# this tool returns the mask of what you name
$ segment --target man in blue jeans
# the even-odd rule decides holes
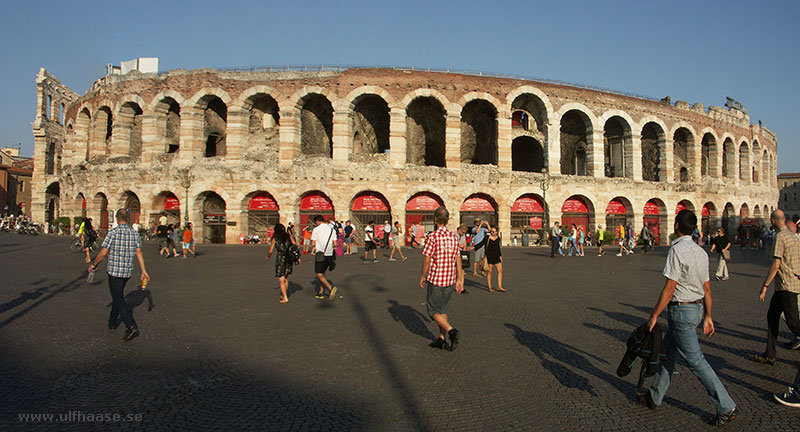
[[[652,409],[656,409],[662,402],[670,383],[678,355],[684,358],[692,372],[698,377],[710,396],[716,408],[717,414],[711,421],[712,425],[720,426],[734,420],[737,414],[735,404],[716,374],[704,357],[699,345],[696,329],[702,320],[704,334],[708,337],[712,336],[715,330],[711,315],[712,299],[709,278],[708,257],[705,251],[692,240],[691,235],[697,227],[697,217],[692,211],[681,210],[675,218],[675,230],[678,238],[672,242],[663,272],[666,282],[661,294],[648,322],[648,329],[652,330],[663,310],[668,307],[668,320],[669,326],[664,337],[664,348],[667,360],[656,375],[650,390],[640,396],[640,400]]]
[[[98,264],[108,256],[109,260],[107,268],[109,287],[112,299],[112,306],[108,324],[110,330],[115,330],[119,325],[121,320],[125,323],[127,330],[123,338],[124,341],[130,341],[140,334],[131,310],[126,303],[124,297],[124,287],[132,275],[133,269],[133,257],[137,258],[141,272],[142,281],[150,280],[146,270],[141,247],[141,239],[139,235],[129,224],[129,214],[127,209],[119,209],[116,214],[117,224],[107,235],[102,245],[102,249],[89,268],[90,272],[96,271]]]

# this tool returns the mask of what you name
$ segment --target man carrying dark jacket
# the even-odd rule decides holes
[[[737,414],[735,404],[716,374],[704,357],[699,345],[696,328],[702,320],[704,334],[709,338],[714,332],[714,325],[711,316],[712,301],[709,278],[708,257],[705,251],[692,240],[691,235],[697,226],[697,217],[692,211],[682,210],[677,214],[674,227],[678,238],[672,242],[662,275],[666,278],[665,285],[648,322],[648,329],[652,331],[661,312],[666,308],[668,312],[668,329],[664,338],[664,347],[667,360],[658,372],[650,389],[641,396],[642,401],[651,409],[655,409],[660,405],[669,386],[678,355],[684,358],[693,373],[698,377],[710,395],[718,414],[712,419],[711,424],[719,426],[734,420]]]

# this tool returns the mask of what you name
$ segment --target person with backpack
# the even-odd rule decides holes
[[[289,235],[284,225],[277,223],[274,228],[274,233],[270,241],[270,246],[266,259],[267,263],[274,252],[276,256],[275,265],[275,275],[278,279],[281,296],[279,303],[283,304],[288,303],[288,295],[289,275],[291,275],[294,263],[299,263],[300,257],[298,248],[293,237]]]
[[[83,242],[83,249],[86,254],[85,260],[87,264],[91,262],[90,251],[91,245],[95,242],[97,238],[97,234],[92,225],[92,219],[88,217],[81,225],[80,231]]]

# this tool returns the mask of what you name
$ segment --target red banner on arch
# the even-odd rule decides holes
[[[165,199],[164,210],[180,210],[180,202],[177,197],[172,196],[170,196]]]
[[[278,204],[273,198],[273,197],[267,194],[260,194],[253,197],[250,201],[248,207],[249,210],[273,210],[275,211],[279,210]]]
[[[622,215],[626,215],[627,213],[624,205],[621,201],[617,200],[611,200],[608,205],[606,209],[606,214]]]
[[[333,206],[331,202],[325,195],[317,193],[313,193],[305,196],[302,200],[300,206],[300,210],[316,211],[319,210],[333,210]]]
[[[541,213],[544,211],[543,206],[541,202],[537,197],[530,195],[524,195],[517,199],[513,204],[511,208],[511,212],[520,212],[537,213]]]
[[[414,195],[407,203],[406,210],[415,211],[433,211],[437,208],[444,205],[442,200],[434,194],[424,192]]]
[[[389,207],[388,204],[383,196],[377,193],[370,192],[357,196],[353,203],[352,210],[357,211],[389,211]]]
[[[494,205],[487,199],[483,197],[479,196],[475,196],[466,199],[461,206],[460,211],[467,212],[494,212],[495,210]]]
[[[564,202],[561,209],[562,213],[588,213],[589,210],[586,204],[582,201],[578,199],[569,199]]]

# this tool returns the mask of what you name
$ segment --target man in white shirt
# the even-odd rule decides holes
[[[334,301],[337,288],[331,285],[325,276],[325,271],[335,269],[335,260],[334,249],[336,238],[332,225],[324,223],[324,219],[320,214],[314,217],[315,227],[311,235],[311,246],[315,253],[315,270],[316,276],[320,283],[318,292],[315,298],[320,299],[325,298],[324,291],[326,287],[329,291],[328,299]]]
[[[367,225],[364,229],[365,235],[365,242],[364,263],[368,262],[368,253],[371,249],[373,256],[372,262],[377,264],[378,260],[376,258],[377,241],[374,236],[374,223],[371,219]]]
[[[388,220],[384,222],[383,230],[384,232],[383,243],[383,247],[384,249],[388,249],[390,245],[390,239],[391,235],[392,227]]]

